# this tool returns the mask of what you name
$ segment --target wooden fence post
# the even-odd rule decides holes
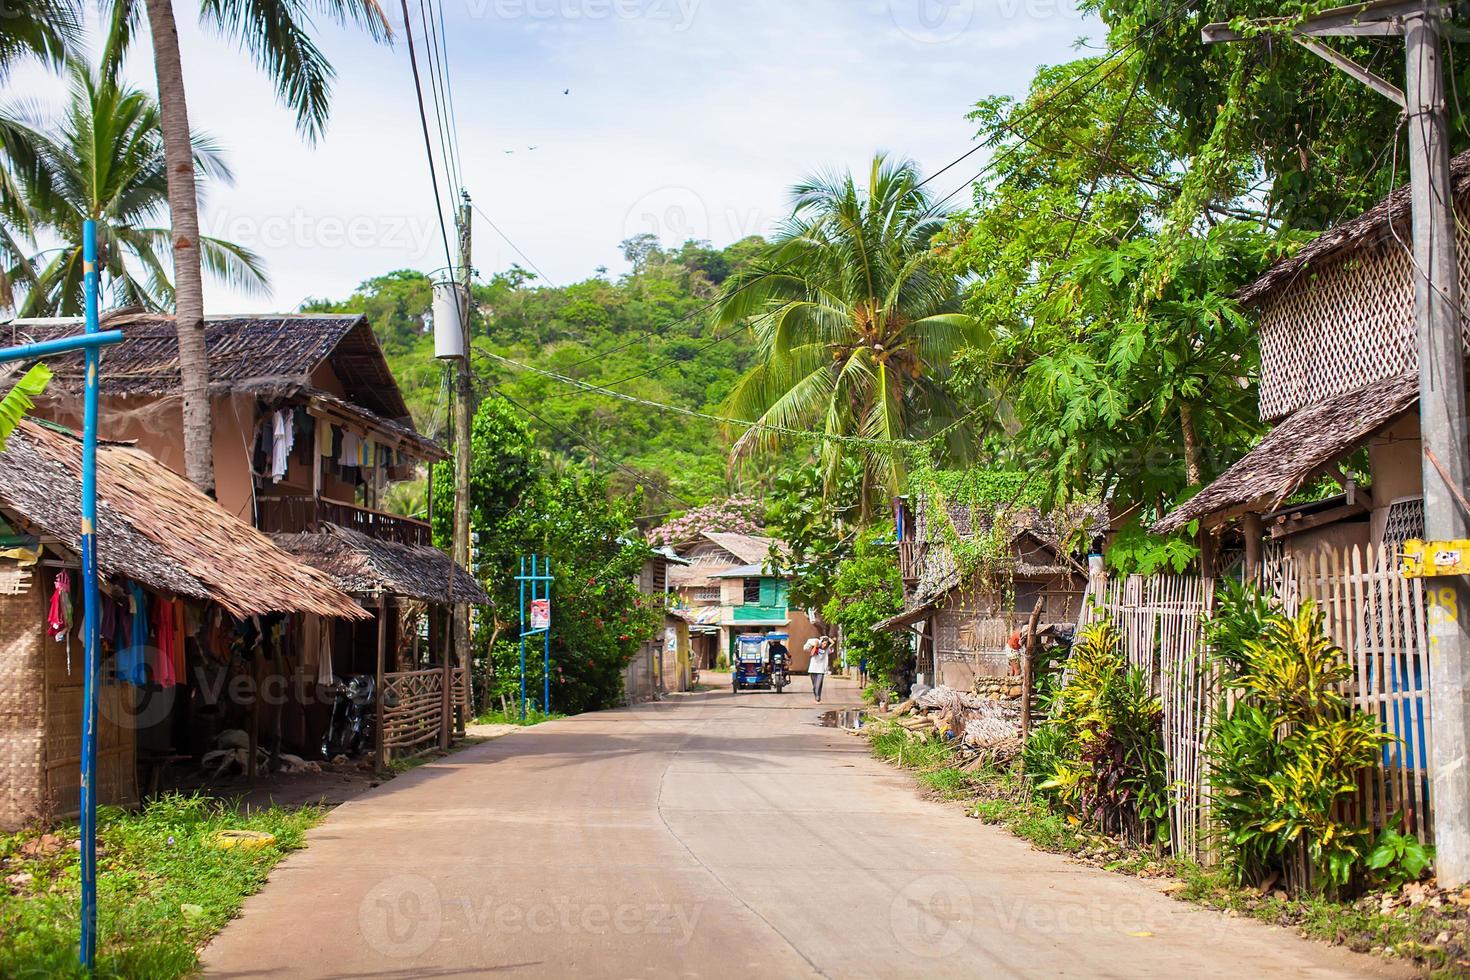
[[[376,697],[375,702],[375,766],[378,773],[387,769],[385,727],[385,682],[388,615],[387,594],[380,593],[378,600],[378,629],[375,676]]]
[[[1045,600],[1039,597],[1029,619],[1024,651],[1022,660],[1021,739],[1023,747],[1029,736],[1034,678],[1034,660],[1037,643],[1037,631]]]

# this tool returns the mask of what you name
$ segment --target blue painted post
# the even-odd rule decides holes
[[[84,603],[84,692],[80,785],[81,858],[81,930],[79,955],[82,967],[90,973],[95,967],[97,935],[96,877],[96,750],[98,715],[99,655],[98,642],[99,603],[96,546],[96,467],[99,351],[95,345],[85,348],[85,368],[80,540]],[[90,219],[84,223],[83,246],[85,307],[85,333],[96,334],[99,328],[96,223]]]
[[[527,617],[525,591],[526,587],[525,556],[520,557],[520,580],[519,585],[520,603],[520,717],[523,722],[526,718],[526,689],[525,666],[525,640]],[[534,574],[534,557],[533,559],[533,576]],[[534,596],[534,582],[533,584],[533,598]]]
[[[549,621],[543,632],[543,677],[544,681],[543,704],[543,712],[549,714],[550,710],[549,648],[550,625]],[[549,604],[551,587],[551,580],[549,566],[549,556],[545,556],[543,563],[543,574],[545,578],[543,588],[543,597]]]

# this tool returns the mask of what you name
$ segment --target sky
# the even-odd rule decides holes
[[[914,159],[928,175],[974,146],[966,111],[983,96],[1024,93],[1036,66],[1076,58],[1078,41],[1100,46],[1103,28],[1067,0],[442,0],[463,185],[473,200],[473,265],[484,279],[516,262],[557,285],[627,269],[618,242],[647,231],[671,246],[693,237],[721,245],[771,229],[786,213],[790,186],[808,172],[865,168],[877,150]],[[206,187],[202,231],[246,245],[264,257],[270,291],[255,295],[206,281],[209,312],[288,312],[310,297],[344,298],[363,280],[398,268],[438,271],[448,265],[435,206],[399,4],[383,0],[397,35],[391,47],[321,18],[318,40],[337,73],[328,130],[313,146],[304,140],[247,54],[183,16],[193,2],[176,3],[192,125],[222,143],[235,183]],[[37,67],[14,73],[10,93],[45,111],[62,105],[66,85]],[[962,187],[985,164],[983,150],[933,183],[940,197]],[[153,90],[151,55],[144,44],[126,66],[130,81]],[[459,190],[443,170],[429,102],[441,198],[449,206]],[[423,40],[417,0],[409,0],[416,45]],[[419,47],[420,70],[429,86],[425,50]]]

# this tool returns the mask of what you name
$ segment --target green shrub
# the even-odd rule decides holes
[[[1353,708],[1337,689],[1352,673],[1344,653],[1325,634],[1317,607],[1308,599],[1295,616],[1272,614],[1261,623],[1258,635],[1250,637],[1258,613],[1253,607],[1222,609],[1225,615],[1240,615],[1242,622],[1220,626],[1220,630],[1239,639],[1224,661],[1229,710],[1215,721],[1209,742],[1214,798],[1213,819],[1229,865],[1238,882],[1256,882],[1274,874],[1291,882],[1294,860],[1304,858],[1317,881],[1341,888],[1365,864],[1371,835],[1365,824],[1340,820],[1337,806],[1357,792],[1359,775],[1374,764],[1389,737],[1380,731],[1376,719]]]
[[[1048,719],[1031,736],[1023,758],[1027,770],[1047,800],[1075,823],[1085,823],[1135,841],[1167,842],[1169,805],[1162,740],[1162,707],[1141,670],[1129,667],[1119,651],[1120,638],[1111,623],[1104,621],[1090,625],[1077,638],[1067,662],[1071,680],[1052,697]]]

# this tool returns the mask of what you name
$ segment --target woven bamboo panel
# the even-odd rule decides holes
[[[25,591],[14,594],[0,592],[0,620],[6,627],[0,637],[0,829],[12,831],[41,819],[46,809],[44,757],[45,708],[44,688],[45,670],[42,640],[44,625],[44,602],[38,577],[32,576]]]
[[[1303,270],[1294,282],[1262,301],[1260,311],[1261,382],[1259,392],[1261,418],[1274,421],[1299,408],[1389,377],[1418,370],[1412,258],[1401,242],[1391,238],[1324,261],[1320,268]],[[1470,246],[1462,230],[1458,261],[1462,294],[1470,285]],[[1464,229],[1467,204],[1457,208]]]
[[[440,667],[426,670],[385,674],[383,687],[384,707],[383,739],[389,758],[409,758],[432,750],[438,745],[443,723],[443,671]]]

